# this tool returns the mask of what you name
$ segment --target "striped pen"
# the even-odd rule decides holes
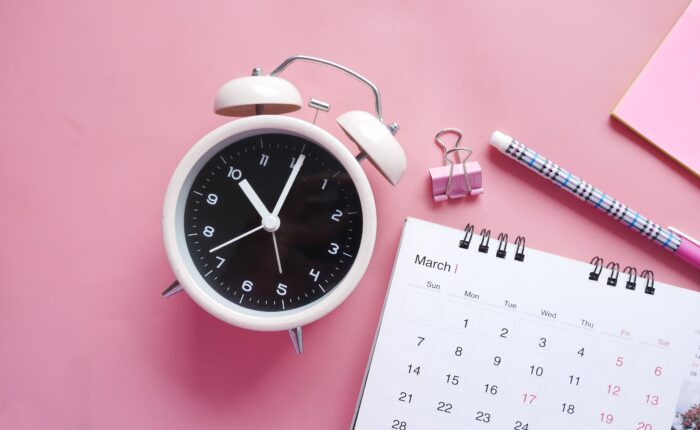
[[[603,191],[586,182],[507,135],[499,131],[495,131],[490,138],[490,143],[500,151],[544,177],[598,209],[646,237],[695,267],[700,269],[700,243],[690,237],[671,227],[667,228],[662,227]]]

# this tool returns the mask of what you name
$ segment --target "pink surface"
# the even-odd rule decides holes
[[[538,0],[534,2],[392,2],[229,2],[129,1],[5,2],[0,5],[0,116],[2,216],[0,270],[0,429],[196,429],[344,429],[350,424],[405,215],[461,227],[467,222],[528,237],[528,245],[582,260],[596,255],[655,271],[657,279],[700,291],[699,271],[518,166],[488,146],[488,137],[495,128],[508,132],[652,218],[700,237],[698,180],[607,115],[686,5],[685,0],[658,2],[649,0],[589,1]],[[161,244],[160,217],[165,187],[178,161],[198,138],[226,120],[211,113],[214,94],[221,84],[258,66],[268,71],[291,53],[318,55],[347,64],[371,78],[383,92],[387,120],[401,123],[399,138],[408,152],[409,171],[395,190],[368,164],[364,164],[377,197],[379,224],[377,246],[365,279],[344,305],[304,331],[305,356],[294,357],[287,333],[256,333],[231,327],[205,314],[184,294],[163,301],[159,294],[173,279]],[[426,169],[442,163],[432,139],[437,130],[452,126],[464,130],[463,144],[473,147],[489,191],[480,197],[433,203]],[[306,96],[330,101],[334,108],[319,123],[340,136],[334,117],[351,108],[372,109],[366,90],[331,70],[300,66],[286,74]],[[314,114],[306,109],[298,114],[308,120]]]
[[[700,176],[700,146],[696,137],[698,133],[698,119],[700,115],[700,42],[700,0],[696,0],[691,3],[615,109],[613,114],[638,133],[699,176]]]

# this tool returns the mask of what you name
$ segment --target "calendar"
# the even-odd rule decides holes
[[[382,315],[353,422],[355,430],[480,429],[507,430],[579,430],[604,429],[637,430],[700,429],[700,293],[655,282],[652,273],[595,258],[590,264],[526,248],[524,238],[518,237],[513,245],[504,233],[493,239],[488,229],[476,234],[470,225],[465,232],[408,217],[406,221]]]

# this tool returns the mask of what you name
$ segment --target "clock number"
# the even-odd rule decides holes
[[[252,291],[253,284],[254,283],[248,280],[244,280],[241,287],[243,291],[248,292]]]
[[[288,167],[292,168],[294,167],[296,160],[296,159],[297,158],[293,157],[292,156],[290,166]]]
[[[229,167],[228,177],[234,179],[234,180],[238,180],[242,178],[242,171],[238,169],[236,169],[232,166]]]
[[[276,290],[277,294],[281,296],[285,296],[287,294],[287,290],[288,286],[282,283],[279,283],[277,288]]]
[[[209,226],[205,226],[203,230],[203,235],[210,238],[213,237],[214,232],[215,230],[213,227]]]
[[[325,190],[325,188],[328,182],[328,180],[324,178],[323,181],[321,188],[321,190]]]
[[[332,243],[330,244],[331,248],[328,251],[328,253],[333,255],[337,254],[340,247],[339,246],[337,243]]]
[[[341,210],[336,209],[334,214],[331,217],[331,219],[337,222],[339,222],[341,217],[342,217],[343,213]]]
[[[225,260],[225,259],[218,256],[216,256],[216,259],[220,261],[217,265],[216,267],[217,269],[221,267],[224,264]]]
[[[320,276],[320,271],[316,271],[312,268],[309,273],[310,276],[313,277],[315,282],[319,281],[318,280],[319,274]]]
[[[218,201],[218,197],[216,194],[212,193],[209,193],[207,197],[207,203],[211,205],[215,205]]]
[[[266,166],[268,162],[269,158],[269,156],[265,154],[261,154],[261,156],[260,160],[259,165],[264,166]]]

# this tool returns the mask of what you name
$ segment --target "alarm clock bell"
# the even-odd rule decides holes
[[[298,59],[316,62],[350,72],[354,77],[368,84],[377,97],[379,93],[376,87],[363,77],[344,67],[327,61],[310,57],[298,56],[290,58],[268,76],[262,75],[261,69],[255,68],[252,76],[233,79],[220,88],[214,103],[214,113],[225,116],[242,117],[263,114],[284,114],[299,110],[302,106],[302,97],[294,85],[285,79],[275,76],[287,67],[289,63]],[[360,148],[361,152],[358,156],[358,161],[366,157],[392,185],[397,185],[406,170],[406,159],[404,151],[394,136],[400,128],[395,122],[385,126],[382,119],[380,98],[376,97],[376,116],[364,111],[350,111],[339,116],[336,121],[349,138]]]

